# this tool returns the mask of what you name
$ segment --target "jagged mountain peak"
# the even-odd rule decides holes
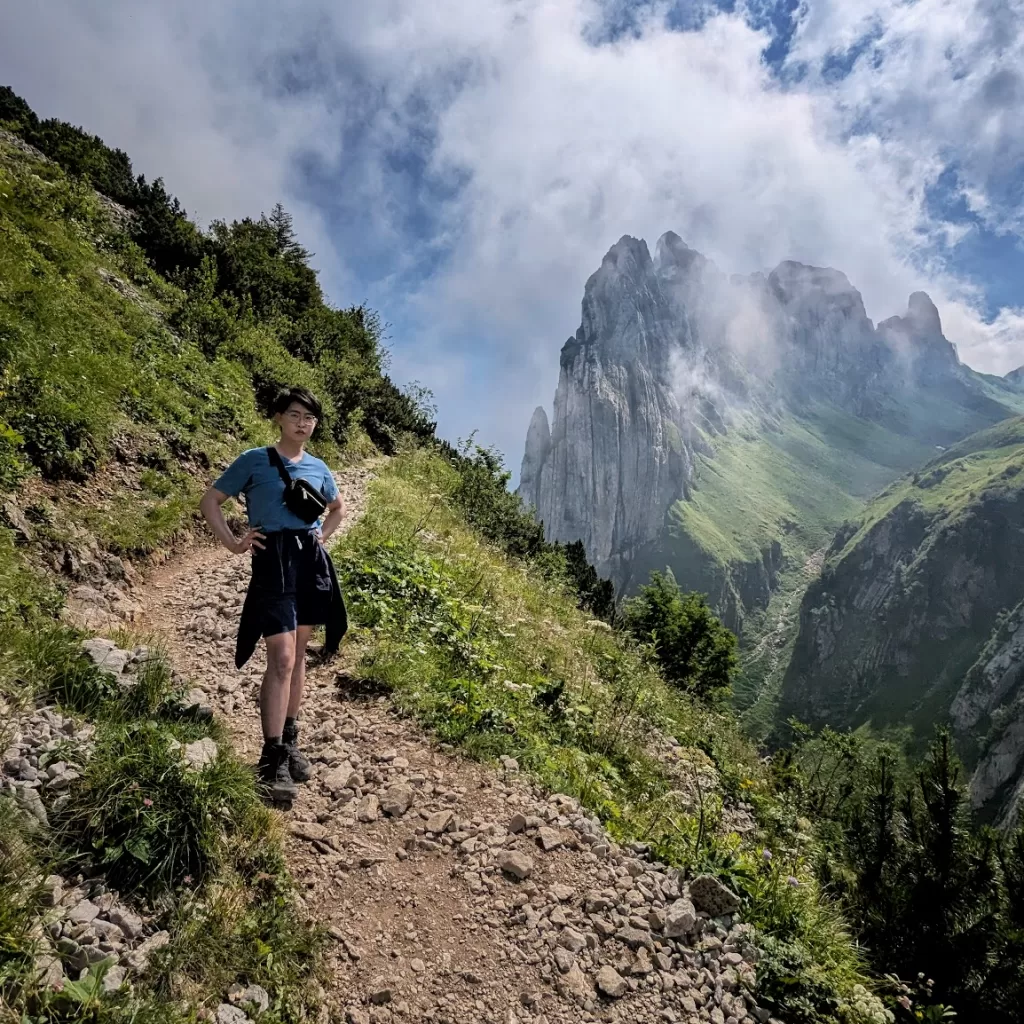
[[[910,322],[914,329],[923,333],[942,335],[941,321],[938,310],[928,294],[922,291],[916,291],[909,296],[906,320]]]
[[[654,266],[659,273],[670,274],[677,270],[688,271],[693,267],[702,268],[710,263],[701,253],[687,245],[679,235],[672,231],[667,231],[658,240],[655,251]]]
[[[768,275],[767,286],[783,308],[799,316],[799,310],[815,307],[834,309],[851,321],[856,321],[860,330],[872,330],[871,322],[867,315],[861,294],[844,273],[833,268],[812,266],[794,261],[783,261]]]
[[[934,306],[924,293],[911,296],[906,315],[877,330],[867,315],[861,295],[843,271],[785,260],[767,275],[728,276],[671,230],[657,240],[653,259],[645,239],[623,234],[585,285],[579,330],[563,347],[553,417],[536,412],[530,425],[521,474],[520,496],[537,508],[550,540],[583,540],[592,562],[620,586],[630,586],[638,566],[673,527],[670,517],[703,487],[699,476],[716,446],[754,444],[765,430],[779,437],[784,419],[826,415],[826,434],[839,422],[844,445],[864,431],[896,430],[890,444],[915,455],[882,457],[864,466],[853,452],[838,489],[824,477],[815,486],[838,491],[828,500],[843,509],[872,482],[888,481],[918,456],[1006,415],[1008,410],[988,396],[969,371],[960,370],[950,344],[943,338]],[[764,544],[738,591],[762,601],[773,573],[773,542],[795,515],[790,497],[778,500],[772,520],[741,487],[729,501],[750,516]],[[816,434],[793,442],[801,427],[783,441],[799,448],[757,458],[805,460],[792,480],[832,471],[831,455],[816,462],[823,439]],[[700,543],[720,553],[750,548],[743,539],[726,541],[718,523],[709,523]],[[691,565],[702,564],[703,555],[690,548]],[[927,411],[919,414],[914,406],[924,395]]]
[[[931,299],[924,291],[916,291],[909,297],[907,310],[904,316],[893,316],[878,325],[879,334],[893,350],[902,357],[909,360],[916,376],[920,378],[927,376],[935,378],[955,375],[958,368],[961,364],[954,345],[944,336],[939,311]]]
[[[600,270],[592,276],[591,280],[610,273],[633,273],[637,269],[649,267],[652,261],[646,240],[625,234],[615,244],[611,246],[603,258]]]

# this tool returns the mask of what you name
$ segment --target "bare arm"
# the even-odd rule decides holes
[[[340,493],[337,498],[328,504],[328,513],[324,520],[320,529],[322,540],[326,541],[339,527],[343,518],[345,510],[344,502]]]
[[[234,536],[223,515],[222,506],[227,500],[229,496],[210,486],[200,501],[200,510],[212,531],[223,546],[233,553],[241,554],[253,547],[261,549],[265,546],[258,541],[264,539],[264,535],[255,530],[250,530],[239,540]]]

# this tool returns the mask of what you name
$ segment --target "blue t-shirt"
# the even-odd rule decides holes
[[[270,461],[266,448],[254,448],[244,452],[230,465],[213,485],[215,489],[231,497],[244,495],[250,527],[269,532],[285,529],[304,530],[317,525],[306,523],[293,514],[283,502],[284,484],[277,469]],[[294,463],[282,455],[282,462],[291,477],[304,479],[320,490],[330,503],[338,497],[338,490],[330,470],[324,462],[305,451],[300,460]]]

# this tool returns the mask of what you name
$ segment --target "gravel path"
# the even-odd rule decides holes
[[[545,795],[522,778],[511,758],[500,768],[469,762],[438,744],[355,677],[345,646],[338,660],[310,671],[299,736],[315,772],[284,819],[290,868],[303,890],[307,912],[330,927],[331,1017],[351,1024],[427,1022],[512,1024],[597,1021],[751,1024],[770,1020],[748,995],[757,955],[748,930],[728,916],[732,895],[711,878],[683,884],[675,873],[614,845],[569,797]],[[257,693],[264,665],[262,647],[241,673],[233,667],[234,632],[249,573],[248,560],[206,547],[153,572],[142,591],[139,627],[160,636],[176,669],[190,677],[229,728],[240,756],[254,762],[260,745]],[[362,468],[338,474],[350,525],[363,512],[371,469]]]

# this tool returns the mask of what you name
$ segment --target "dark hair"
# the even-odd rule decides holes
[[[315,396],[305,387],[291,387],[280,391],[273,402],[272,411],[274,415],[284,413],[292,403],[301,404],[321,421],[323,417],[322,406]]]

